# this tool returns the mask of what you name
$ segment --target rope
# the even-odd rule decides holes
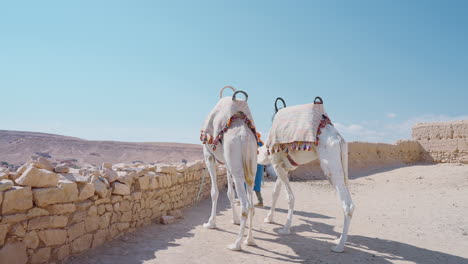
[[[205,177],[207,169],[205,168],[204,167],[204,172],[202,176],[202,181],[201,181],[199,189],[196,200],[196,203],[198,206],[199,200],[203,186],[204,185]]]

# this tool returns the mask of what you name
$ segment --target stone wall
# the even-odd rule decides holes
[[[393,144],[380,143],[358,142],[352,142],[348,143],[348,162],[350,178],[357,174],[361,175],[366,171],[373,171],[396,167],[415,163],[428,161],[427,155],[426,155],[424,150],[418,142],[410,140],[400,140]],[[307,164],[299,166],[296,170],[290,173],[291,179],[327,179],[321,170],[318,160]]]
[[[100,169],[90,169],[74,170],[62,165],[54,168],[48,160],[40,158],[19,168],[17,172],[4,171],[0,173],[0,263],[59,263],[70,256],[98,246],[136,228],[156,222],[165,224],[170,223],[181,216],[179,209],[196,203],[201,185],[200,200],[210,195],[210,178],[203,162],[180,164],[133,165],[104,163]],[[217,167],[219,188],[226,186],[227,181],[224,167]],[[206,178],[202,182],[203,174]]]
[[[441,163],[453,162],[468,163],[468,120],[464,120],[460,121],[443,122],[429,123],[419,123],[413,126],[412,135],[413,139],[419,142],[435,162],[443,162]]]

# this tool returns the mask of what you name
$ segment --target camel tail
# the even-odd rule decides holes
[[[340,140],[341,156],[341,160],[344,176],[344,181],[347,187],[348,185],[348,146],[347,142],[343,139]]]
[[[257,165],[257,155],[256,151],[257,151],[255,138],[254,141],[254,146],[256,147],[252,147],[248,142],[249,138],[247,138],[242,147],[242,155],[244,172],[244,176],[246,184],[250,187],[252,187],[254,182]],[[249,131],[247,131],[247,133],[252,133]]]

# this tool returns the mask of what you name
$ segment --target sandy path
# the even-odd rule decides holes
[[[230,224],[231,214],[225,192],[220,195],[219,203],[218,228],[214,230],[204,229],[201,225],[208,218],[211,204],[208,198],[197,206],[184,211],[185,219],[169,226],[153,225],[141,229],[70,260],[66,263],[174,263],[361,263],[468,263],[468,166],[444,165],[425,165],[400,168],[384,172],[366,175],[350,181],[350,189],[357,207],[351,228],[345,253],[339,254],[329,251],[331,241],[341,232],[342,216],[338,201],[333,189],[326,181],[298,182],[292,183],[296,198],[295,216],[291,230],[293,234],[286,236],[277,235],[280,225],[262,223],[268,209],[256,209],[254,231],[258,247],[244,247],[242,252],[231,252],[224,247],[234,241],[239,227]],[[277,223],[284,223],[286,215],[286,202],[283,189],[276,216]],[[273,182],[267,182],[264,187],[265,204],[269,206]]]

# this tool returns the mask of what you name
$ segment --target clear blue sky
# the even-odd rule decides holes
[[[284,97],[289,105],[309,103],[318,95],[324,99],[327,112],[348,141],[359,140],[392,142],[399,138],[410,137],[410,129],[413,122],[461,119],[468,119],[468,1],[133,1],[114,1],[4,1],[0,5],[0,129],[48,132],[85,138],[130,141],[183,142],[198,143],[199,129],[205,117],[217,101],[219,89],[226,85],[232,85],[249,93],[250,106],[260,131],[267,132],[270,126],[274,99],[279,96]]]

